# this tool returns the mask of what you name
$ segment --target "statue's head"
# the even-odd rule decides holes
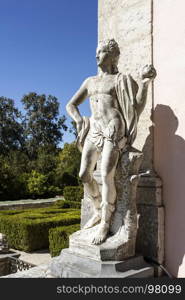
[[[113,39],[109,39],[109,40],[100,41],[97,48],[96,55],[97,61],[97,65],[101,67],[102,65],[111,64],[112,66],[112,73],[114,74],[118,73],[118,68],[117,68],[120,52],[120,50],[117,42]]]

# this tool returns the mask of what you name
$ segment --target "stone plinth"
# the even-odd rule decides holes
[[[123,261],[108,261],[104,262],[83,256],[77,255],[72,252],[68,249],[64,249],[61,253],[61,255],[52,259],[50,264],[45,265],[41,265],[37,267],[32,268],[26,271],[19,272],[3,277],[6,278],[102,278],[146,278],[153,277],[154,270],[150,265],[145,262],[141,256],[137,256]]]
[[[155,173],[150,175],[141,177],[138,184],[137,197],[138,223],[138,229],[136,247],[136,251],[143,254],[145,256],[151,257],[158,261],[159,263],[163,264],[164,262],[164,215],[164,207],[162,201],[162,185],[161,180]],[[161,271],[157,269],[156,275],[159,275]]]
[[[133,240],[128,241],[127,235],[124,242],[124,230],[117,231],[117,234],[108,237],[104,243],[100,245],[94,245],[91,243],[92,239],[92,236],[96,234],[98,227],[98,225],[92,228],[84,230],[78,231],[70,236],[70,242],[69,240],[70,249],[73,253],[94,259],[105,261],[110,261],[121,260],[127,257],[135,255],[135,249],[133,246]]]
[[[66,278],[117,278],[121,277],[122,278],[142,278],[153,277],[153,268],[145,262],[141,256],[137,256],[123,261],[106,261],[96,260],[92,258],[86,257],[88,256],[78,255],[74,254],[70,249],[65,249],[61,251],[61,255],[53,260],[50,266],[48,273],[49,277]]]

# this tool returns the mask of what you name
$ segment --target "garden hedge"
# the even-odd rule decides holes
[[[62,249],[70,247],[69,246],[69,236],[74,232],[80,230],[80,224],[74,224],[76,225],[65,226],[53,228],[49,230],[49,248],[51,256],[58,256],[60,253]]]
[[[0,232],[5,233],[7,236],[10,247],[28,252],[41,249],[48,248],[49,244],[49,229],[54,228],[58,226],[65,226],[80,223],[80,210],[74,209],[45,208],[38,209],[33,209],[18,211],[20,210],[12,211],[0,211]]]
[[[65,199],[65,200],[70,201],[74,201],[81,202],[81,201],[83,198],[83,187],[81,186],[67,186],[64,188],[63,195]]]
[[[81,202],[74,201],[58,200],[53,204],[54,207],[59,208],[73,208],[80,209],[81,207]]]

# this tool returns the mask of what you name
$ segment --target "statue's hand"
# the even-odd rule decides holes
[[[148,82],[155,79],[155,78],[157,74],[157,73],[155,69],[152,65],[147,65],[142,69],[141,76],[141,80],[144,82]]]

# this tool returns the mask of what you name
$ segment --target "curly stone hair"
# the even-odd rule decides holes
[[[119,73],[118,72],[118,67],[117,67],[120,54],[120,50],[117,42],[113,39],[108,39],[106,40],[101,41],[100,40],[99,45],[105,47],[107,51],[111,56],[112,62],[113,74]]]

